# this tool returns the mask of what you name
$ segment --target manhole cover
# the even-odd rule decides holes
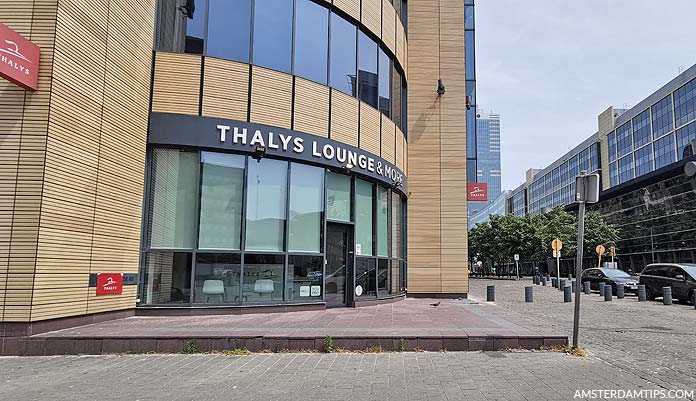
[[[659,326],[643,326],[642,328],[650,330],[661,331],[672,331],[673,329],[671,328]]]

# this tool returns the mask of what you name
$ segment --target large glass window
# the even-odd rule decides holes
[[[390,267],[390,259],[379,259],[377,262],[377,283],[378,293],[380,296],[388,294],[391,286]]]
[[[636,173],[636,177],[649,173],[653,170],[653,148],[652,144],[648,144],[648,145],[635,151],[635,155]]]
[[[675,139],[674,134],[670,134],[654,142],[655,162],[655,168],[658,169],[674,162],[675,160]]]
[[[207,55],[220,58],[247,63],[249,62],[250,30],[251,18],[251,0],[237,0],[233,1],[225,0],[210,0],[207,42]]]
[[[651,140],[650,117],[650,110],[648,109],[641,113],[632,120],[633,124],[633,128],[634,144],[635,148],[638,148],[649,142]]]
[[[201,152],[201,159],[202,176],[201,181],[199,244],[199,249],[240,249],[242,220],[245,156],[206,152]]]
[[[198,253],[195,269],[194,288],[194,303],[238,304],[241,300],[240,288],[241,278],[241,254],[208,254]]]
[[[254,17],[253,64],[288,73],[291,72],[292,39],[293,19],[293,2],[285,0],[255,0]]]
[[[324,169],[295,163],[291,163],[290,200],[288,250],[304,252],[321,252],[321,232],[323,208],[324,186]]]
[[[378,256],[389,256],[389,229],[388,220],[390,204],[389,203],[389,190],[381,186],[377,186],[377,191],[377,252]]]
[[[634,161],[632,155],[628,155],[618,160],[619,176],[619,182],[622,183],[626,182],[634,178]]]
[[[677,128],[693,120],[696,116],[696,80],[693,80],[675,91],[674,96],[676,122]]]
[[[294,61],[294,74],[323,84],[327,84],[328,40],[328,23],[329,13],[327,8],[321,6],[310,0],[297,0],[296,13],[296,23]]]
[[[358,257],[356,260],[355,274],[356,280],[356,289],[359,285],[362,289],[362,295],[355,294],[357,298],[373,297],[376,296],[376,259],[370,258]]]
[[[391,61],[388,55],[380,48],[379,51],[379,73],[378,71],[379,86],[378,90],[379,94],[379,110],[388,117],[391,117],[391,103],[390,99],[391,95],[390,85],[391,81],[391,77],[390,73],[392,69]]]
[[[180,248],[189,249],[195,246],[196,205],[197,201],[198,165],[198,152],[184,151],[176,149],[154,149],[152,153],[149,193],[149,210],[148,229],[149,247],[154,248]]]
[[[677,155],[680,160],[683,159],[687,148],[696,137],[696,121],[676,131],[677,133],[677,137],[678,155]],[[692,149],[692,155],[696,150],[696,149]]]
[[[402,116],[404,115],[402,111],[402,77],[392,63],[392,84],[391,88],[392,94],[391,98],[393,106],[392,108],[393,112],[392,115],[392,119],[398,128],[399,127],[403,132],[406,129],[403,126],[403,120],[406,120]]]
[[[475,29],[474,12],[474,6],[465,6],[464,11],[464,19],[465,17],[464,23],[465,29],[470,30],[471,30]]]
[[[613,162],[609,164],[610,176],[610,186],[613,186],[618,185],[618,169],[617,162]]]
[[[373,184],[362,180],[356,179],[355,184],[355,204],[356,216],[355,220],[356,252],[357,255],[373,255]]]
[[[150,304],[190,303],[191,265],[191,253],[169,252],[148,252],[145,257],[144,266],[142,270],[144,274],[144,284],[142,298],[143,303]]]
[[[283,251],[285,226],[287,162],[265,158],[257,161],[251,159],[248,164],[247,193],[246,238],[246,250],[267,251]]]
[[[358,37],[358,71],[359,93],[359,99],[376,108],[378,107],[378,86],[377,69],[378,59],[377,44],[364,33],[359,30]]]
[[[633,144],[631,132],[631,123],[627,122],[621,126],[616,130],[618,155],[619,158],[627,154],[633,150]]]
[[[616,160],[616,150],[617,146],[616,141],[616,133],[617,132],[613,131],[609,133],[607,137],[608,141],[608,157],[610,162],[612,162]]]
[[[185,53],[203,54],[205,46],[204,45],[206,14],[206,4],[207,0],[199,0],[196,4],[195,10],[193,14],[193,18],[185,18],[186,30]]]
[[[476,119],[477,114],[475,108],[471,108],[465,111],[466,125],[466,154],[467,158],[476,158],[477,156],[476,127],[477,122]]]
[[[401,197],[395,191],[392,195],[391,237],[392,247],[391,256],[394,258],[403,258],[403,244],[402,221],[402,208]]]
[[[467,30],[465,33],[465,62],[466,80],[476,80],[475,73],[475,31],[471,30]]]
[[[351,221],[351,180],[350,176],[335,173],[331,172],[327,172],[327,195],[326,210],[328,219],[348,222]]]
[[[253,254],[246,253],[244,257],[244,263],[242,295],[243,302],[260,302],[267,303],[283,300],[284,266],[285,255]]]
[[[330,38],[330,86],[347,94],[355,97],[357,92],[356,71],[356,26],[337,15],[331,13]]]
[[[321,299],[323,294],[323,264],[324,258],[321,256],[289,255],[288,275],[288,300],[295,301],[308,301]]]
[[[652,112],[653,138],[658,138],[673,130],[672,101],[671,96],[668,96],[663,99],[651,107]]]

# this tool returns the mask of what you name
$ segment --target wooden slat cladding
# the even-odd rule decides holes
[[[150,87],[154,6],[154,0],[115,0],[99,3],[76,1],[11,2],[12,10],[0,3],[0,19],[3,23],[7,14],[13,21],[25,14],[23,23],[7,22],[41,47],[39,91],[28,93],[0,82],[0,106],[0,127],[11,124],[10,139],[0,146],[0,181],[10,180],[0,188],[0,283],[4,302],[2,321],[34,321],[89,313],[89,273],[98,271],[136,272],[139,249],[140,220]],[[110,309],[99,306],[95,310],[111,310],[135,307],[134,294],[109,297]],[[9,236],[4,226],[7,207],[13,207],[13,223]],[[15,166],[6,169],[7,155],[17,161]],[[118,250],[108,255],[98,252],[99,247]],[[12,187],[12,206],[4,190]],[[29,29],[22,32],[22,24]]]
[[[463,3],[456,0],[410,0],[409,5],[409,35],[408,49],[400,50],[403,33],[397,28],[397,57],[409,56],[406,63],[409,75],[409,138],[410,152],[404,142],[404,151],[408,159],[404,166],[409,178],[408,248],[409,262],[409,293],[468,293],[466,200],[462,192],[466,185],[466,160],[460,155],[465,154],[465,101]],[[433,90],[433,79],[440,77],[448,84],[448,94],[439,98]],[[438,8],[448,12],[438,15]]]
[[[360,0],[333,0],[333,4],[337,7],[351,16],[357,20],[360,20],[360,15],[361,7]]]
[[[395,165],[396,142],[395,129],[395,125],[389,118],[382,114],[381,117],[382,121],[381,136],[381,157],[391,163]]]
[[[382,8],[382,34],[381,38],[384,43],[392,52],[392,53],[396,54],[396,12],[391,4],[389,0],[382,0],[383,3]]]
[[[252,66],[251,114],[251,121],[253,122],[290,129],[291,125],[292,85],[292,76],[284,73],[260,67]]]
[[[194,55],[157,52],[155,61],[152,102],[152,112],[159,112],[198,115],[199,107],[201,62],[201,57]]]
[[[230,61],[207,57],[204,64],[204,76],[203,80],[202,115],[236,120],[247,121],[249,65]]]
[[[402,131],[396,126],[396,138],[395,161],[395,165],[405,173],[406,172],[405,167],[405,162],[407,159],[407,155],[405,151],[405,139]]]
[[[323,85],[316,83],[297,77],[295,84],[294,125],[293,129],[299,131],[324,137],[328,137],[329,123],[329,88]]]
[[[380,113],[375,109],[365,103],[361,102],[360,105],[360,131],[359,144],[360,148],[372,153],[376,155],[380,155]]]
[[[30,318],[34,263],[37,246],[44,162],[52,84],[51,73],[53,66],[57,5],[57,0],[39,2],[26,0],[0,2],[0,21],[41,47],[38,87],[38,91],[27,91],[5,80],[0,79],[0,132],[2,136],[0,147],[0,321],[13,322],[27,322]]]
[[[382,7],[381,0],[362,0],[361,21],[368,29],[378,36],[381,36],[381,9]]]
[[[330,138],[334,140],[352,145],[357,147],[358,143],[359,103],[357,99],[335,89],[331,89],[331,117]]]
[[[395,53],[397,60],[402,67],[405,73],[407,74],[407,65],[408,59],[407,57],[408,45],[404,28],[399,20],[396,24],[396,28],[395,43],[396,53]]]

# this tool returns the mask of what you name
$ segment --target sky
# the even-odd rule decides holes
[[[696,0],[476,0],[476,43],[477,103],[479,109],[501,114],[502,189],[513,189],[523,182],[527,168],[543,168],[597,131],[597,116],[610,106],[630,108],[678,75],[683,70],[696,63]]]

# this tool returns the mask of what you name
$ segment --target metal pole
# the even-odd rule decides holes
[[[582,273],[583,247],[584,237],[585,200],[579,201],[578,222],[578,230],[576,272],[576,276],[577,278],[581,277]],[[575,285],[575,299],[574,312],[573,335],[573,347],[578,349],[578,337],[580,313],[580,306],[581,280],[576,278]]]
[[[601,268],[601,254],[598,254],[598,268]]]
[[[557,253],[556,259],[557,261],[557,280],[560,280],[560,258],[558,252],[560,251],[556,251]]]
[[[519,273],[519,269],[518,260],[515,260],[516,266],[516,274],[518,279],[520,278]]]

